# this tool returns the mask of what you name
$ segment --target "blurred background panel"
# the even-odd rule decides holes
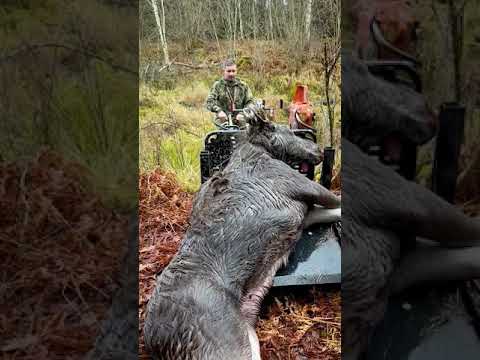
[[[0,37],[2,45],[0,52],[0,184],[0,250],[2,261],[0,272],[2,279],[0,302],[2,318],[0,348],[3,358],[16,359],[64,358],[79,359],[89,354],[93,358],[112,358],[113,353],[123,359],[137,353],[137,239],[135,231],[137,221],[138,187],[138,1],[110,1],[96,0],[61,2],[42,0],[38,1],[4,1],[0,9]]]
[[[342,5],[342,56],[348,53],[352,61],[343,61],[342,74],[342,177],[343,239],[342,256],[343,354],[347,358],[359,358],[362,353],[369,359],[449,359],[459,354],[464,359],[477,359],[480,350],[479,333],[479,307],[478,264],[480,260],[479,241],[480,184],[479,161],[479,77],[477,64],[479,57],[479,5],[477,1],[457,1],[343,0]]]

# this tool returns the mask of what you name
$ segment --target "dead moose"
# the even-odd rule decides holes
[[[177,255],[157,278],[155,289],[148,303],[144,331],[146,348],[155,359],[172,360],[220,360],[224,359],[241,360],[260,359],[259,345],[255,330],[255,325],[260,304],[271,285],[276,271],[287,259],[290,252],[301,235],[307,212],[315,206],[318,211],[311,212],[315,223],[322,222],[323,213],[327,223],[332,221],[332,211],[340,214],[340,198],[287,165],[287,161],[308,161],[318,164],[323,156],[316,143],[297,137],[290,129],[265,121],[265,114],[260,110],[248,110],[245,116],[250,124],[247,134],[248,140],[235,150],[226,168],[209,179],[201,188],[195,199],[190,220],[190,224]]]

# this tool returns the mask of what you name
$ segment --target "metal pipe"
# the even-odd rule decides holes
[[[453,202],[454,200],[458,170],[458,159],[464,134],[464,127],[465,107],[455,102],[442,104],[441,111],[439,117],[439,129],[436,142],[432,178],[432,190],[437,194],[449,202]]]
[[[324,156],[322,166],[322,171],[321,175],[320,182],[325,188],[330,189],[333,173],[333,169],[335,158],[335,149],[332,147],[325,147],[324,150]]]

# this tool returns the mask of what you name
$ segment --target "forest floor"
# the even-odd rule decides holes
[[[0,349],[3,359],[83,359],[86,353],[92,348],[119,284],[117,276],[126,250],[128,229],[128,217],[113,211],[104,205],[98,195],[85,187],[81,180],[90,175],[81,164],[67,161],[58,153],[48,150],[42,150],[33,159],[23,162],[0,163],[0,221],[2,229],[0,236],[0,273],[2,277],[0,316]]]
[[[340,289],[336,287],[310,287],[294,293],[278,293],[274,296],[268,295],[263,304],[256,331],[260,341],[262,359],[268,360],[299,359],[314,359],[337,360],[341,358],[341,304]],[[150,359],[145,351],[143,341],[143,325],[146,304],[154,288],[156,275],[162,271],[176,253],[188,224],[188,217],[191,210],[192,195],[182,190],[173,173],[156,170],[142,175],[140,179],[140,295],[140,330],[140,359]]]

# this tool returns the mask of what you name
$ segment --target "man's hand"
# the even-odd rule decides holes
[[[236,115],[236,120],[240,122],[245,122],[245,118],[243,114],[240,113]]]
[[[227,119],[227,116],[225,112],[223,111],[219,111],[217,114],[217,118],[224,121]]]

